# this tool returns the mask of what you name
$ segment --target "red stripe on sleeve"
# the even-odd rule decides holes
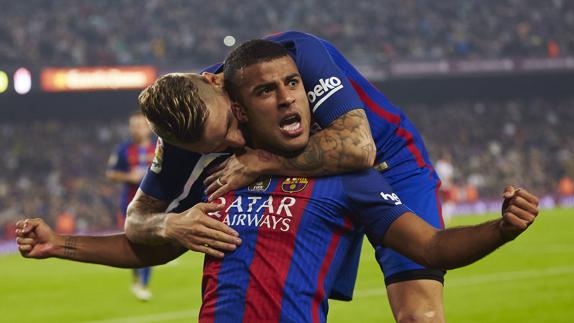
[[[417,163],[418,167],[424,167],[426,163],[425,162],[421,152],[418,148],[414,143],[414,139],[412,134],[404,128],[400,127],[400,117],[386,110],[380,106],[370,98],[364,90],[353,80],[349,79],[353,87],[358,94],[362,102],[372,111],[389,122],[397,126],[396,132],[399,137],[403,138],[406,142],[407,148],[413,155]]]

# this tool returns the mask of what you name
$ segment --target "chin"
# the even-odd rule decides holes
[[[298,138],[284,144],[284,150],[288,152],[295,153],[297,153],[304,149],[308,144],[309,139],[308,137],[306,138]]]

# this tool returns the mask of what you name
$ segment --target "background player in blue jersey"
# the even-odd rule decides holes
[[[298,178],[272,178],[220,197],[220,207],[199,204],[194,207],[211,212],[211,216],[234,227],[245,238],[241,246],[221,259],[208,256],[204,268],[203,301],[200,322],[325,322],[328,309],[327,297],[356,235],[361,233],[356,226],[363,225],[373,246],[389,246],[431,268],[454,268],[476,261],[526,230],[538,213],[538,199],[526,191],[507,188],[502,218],[476,226],[437,230],[411,212],[376,170],[316,179]],[[300,77],[292,60],[288,56],[247,67],[244,72],[250,88],[265,84],[270,90],[264,95],[255,95],[260,104],[252,107],[234,104],[238,119],[247,124],[252,145],[282,154],[296,151],[306,146],[309,139],[310,117]],[[126,267],[163,263],[187,251],[179,245],[145,246],[129,242],[124,235],[98,237],[56,236],[41,219],[19,221],[17,231],[19,247],[23,256],[37,258],[54,257]],[[295,117],[300,125],[285,130],[283,122]],[[262,119],[278,121],[261,124]]]
[[[139,111],[130,115],[128,126],[131,139],[119,145],[114,153],[110,156],[106,173],[106,177],[112,181],[123,184],[120,202],[120,211],[121,217],[119,221],[122,228],[125,220],[128,205],[135,195],[139,185],[151,163],[153,159],[155,148],[155,142],[152,138],[152,134],[146,119]],[[141,300],[149,300],[152,295],[148,288],[151,272],[151,268],[147,267],[133,270],[133,280],[132,291],[137,298]]]
[[[348,63],[344,57],[329,43],[311,35],[299,32],[288,32],[268,37],[271,41],[279,43],[287,50],[299,68],[315,120],[325,129],[311,138],[311,142],[300,154],[287,158],[259,150],[251,150],[231,158],[224,168],[212,176],[208,191],[218,195],[227,190],[247,184],[262,174],[277,174],[289,176],[319,176],[361,169],[375,165],[413,211],[422,215],[427,222],[437,228],[443,228],[438,191],[440,182],[433,169],[421,139],[414,127],[402,113]],[[220,64],[207,69],[208,73],[189,78],[177,76],[162,78],[140,95],[140,105],[156,131],[165,141],[162,147],[162,158],[147,176],[132,205],[126,228],[127,234],[133,241],[143,243],[156,243],[167,240],[176,240],[190,249],[221,257],[219,250],[229,250],[238,241],[235,232],[217,225],[204,216],[186,213],[178,215],[174,213],[180,202],[189,202],[202,189],[196,174],[209,157],[184,150],[206,153],[244,145],[244,141],[236,130],[236,122],[229,111],[230,99],[222,87],[224,82],[229,90],[230,78],[222,79]],[[433,315],[439,319],[443,317],[442,298],[443,271],[423,267],[387,248],[379,247],[376,252],[384,269],[390,303],[396,319],[424,318]],[[342,273],[343,288],[337,297],[350,298],[361,242],[359,238],[347,273]],[[372,137],[376,144],[376,155],[373,150]],[[292,127],[294,122],[283,126]],[[202,127],[191,127],[191,123]]]

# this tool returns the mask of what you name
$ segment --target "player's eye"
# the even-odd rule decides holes
[[[301,81],[297,78],[291,78],[293,79],[288,80],[288,86],[293,88],[297,87],[297,86],[300,82]]]
[[[260,96],[269,94],[272,90],[272,88],[270,87],[265,87],[261,88],[261,89],[257,91],[257,95]]]

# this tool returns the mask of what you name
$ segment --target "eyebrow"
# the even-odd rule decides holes
[[[300,74],[296,72],[293,73],[285,77],[284,80],[288,80],[292,79],[296,77],[300,78]]]

